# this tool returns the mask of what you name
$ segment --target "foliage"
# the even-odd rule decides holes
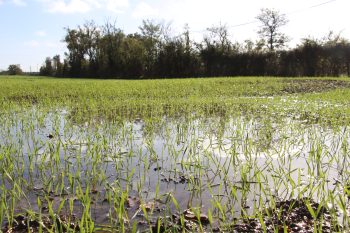
[[[11,75],[19,75],[23,74],[23,72],[19,64],[11,64],[13,65],[9,65],[8,70],[8,74]]]
[[[148,20],[144,20],[139,28],[141,33],[126,34],[113,23],[108,22],[104,25],[96,25],[92,20],[74,29],[66,28],[65,42],[68,50],[62,63],[59,56],[47,58],[40,70],[41,75],[61,77],[72,77],[129,78],[138,79],[142,78],[189,77],[242,76],[350,76],[350,42],[339,35],[332,33],[320,40],[311,38],[303,39],[299,45],[291,49],[285,49],[289,38],[281,32],[281,28],[288,22],[285,15],[270,9],[262,9],[257,18],[261,24],[259,34],[261,39],[257,41],[247,40],[241,44],[232,42],[226,25],[213,26],[208,28],[203,40],[199,43],[191,40],[189,27],[185,26],[183,33],[177,36],[171,36],[171,29],[169,24]]]

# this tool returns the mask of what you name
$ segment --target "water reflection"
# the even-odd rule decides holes
[[[225,118],[188,119],[184,118],[170,119],[165,118],[156,122],[148,120],[120,121],[115,122],[95,120],[78,124],[70,119],[68,111],[58,111],[46,113],[34,111],[24,115],[16,115],[11,118],[1,120],[2,125],[0,137],[0,152],[4,155],[1,159],[1,185],[7,190],[12,190],[18,181],[25,198],[16,199],[15,212],[21,213],[28,209],[39,212],[38,198],[46,203],[48,197],[55,211],[65,199],[63,211],[69,212],[70,207],[69,203],[73,203],[74,214],[79,217],[86,209],[79,192],[88,190],[91,204],[90,211],[92,219],[98,224],[109,223],[116,218],[115,203],[125,192],[127,196],[125,204],[128,218],[134,222],[144,219],[139,203],[152,203],[159,210],[152,213],[153,217],[191,208],[199,208],[204,214],[210,210],[218,216],[223,213],[227,221],[243,214],[252,214],[265,205],[273,198],[284,200],[300,195],[310,195],[316,200],[324,197],[329,192],[343,192],[342,185],[349,180],[349,151],[349,131],[345,126],[336,129],[307,124],[290,118],[280,119],[250,118],[242,117],[229,119]],[[169,198],[170,193],[177,201],[178,207]],[[308,187],[320,186],[317,192]]]

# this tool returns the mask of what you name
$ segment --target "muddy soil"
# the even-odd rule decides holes
[[[350,82],[341,80],[327,80],[305,79],[296,79],[298,80],[293,79],[293,80],[286,79],[282,81],[285,84],[283,89],[282,92],[290,94],[297,93],[306,93],[319,92],[323,92],[333,90],[339,88],[349,88],[350,86]]]
[[[305,233],[320,232],[328,233],[333,232],[342,232],[342,228],[339,224],[332,222],[331,212],[326,207],[306,198],[304,198],[299,200],[293,199],[276,203],[276,209],[271,209],[266,213],[262,213],[263,217],[261,219],[257,218],[247,219],[239,223],[232,226],[230,230],[234,232],[264,232],[264,227],[267,233],[280,232],[301,232]],[[314,216],[310,213],[314,211]],[[312,211],[309,211],[311,207]]]

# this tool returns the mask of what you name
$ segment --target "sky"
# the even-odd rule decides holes
[[[64,58],[65,45],[62,41],[65,34],[65,28],[74,28],[88,21],[92,20],[101,25],[109,21],[116,21],[116,25],[126,33],[138,32],[143,19],[148,19],[170,23],[172,28],[172,34],[177,35],[182,32],[185,24],[189,25],[192,39],[200,41],[206,33],[206,28],[219,25],[226,25],[229,31],[230,40],[241,42],[248,38],[256,41],[259,24],[255,19],[262,8],[270,8],[285,14],[289,21],[287,25],[283,27],[283,32],[291,38],[290,48],[299,43],[301,39],[306,37],[321,38],[327,35],[330,30],[340,34],[344,37],[350,39],[350,0],[0,0],[0,70],[6,70],[10,64],[20,64],[24,71],[38,71],[46,57],[59,54]]]

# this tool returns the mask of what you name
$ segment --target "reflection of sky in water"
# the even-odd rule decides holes
[[[184,119],[164,119],[163,123],[149,131],[150,124],[140,120],[133,122],[119,122],[115,123],[99,121],[86,122],[79,125],[69,120],[67,111],[49,113],[39,121],[37,115],[44,113],[33,112],[24,117],[19,115],[5,124],[11,126],[9,131],[1,129],[0,141],[2,145],[0,150],[9,145],[13,145],[13,153],[18,155],[14,160],[23,160],[26,164],[23,174],[25,180],[33,184],[27,194],[28,200],[21,200],[17,207],[18,211],[31,207],[35,209],[39,191],[33,190],[47,187],[42,182],[42,176],[50,177],[53,185],[60,184],[60,174],[64,174],[64,185],[67,195],[53,197],[56,209],[63,198],[74,198],[68,182],[67,174],[79,175],[82,187],[95,181],[94,186],[99,192],[92,195],[95,199],[92,210],[96,222],[106,222],[111,206],[103,202],[108,187],[120,187],[125,190],[128,185],[131,195],[136,195],[145,200],[152,200],[156,197],[172,193],[183,210],[192,207],[200,207],[204,212],[213,207],[213,199],[229,209],[235,209],[233,215],[239,216],[242,205],[252,207],[254,202],[261,197],[265,199],[260,192],[257,178],[259,174],[263,188],[282,198],[288,198],[292,191],[290,181],[283,182],[289,174],[296,184],[301,180],[298,190],[310,185],[319,185],[325,178],[320,174],[325,173],[327,180],[327,191],[335,188],[336,181],[341,183],[347,180],[349,175],[346,168],[349,164],[348,153],[343,149],[349,145],[349,131],[345,128],[335,130],[323,128],[317,125],[307,125],[302,122],[285,119],[276,123],[271,119],[256,119],[236,118],[228,120],[214,118],[188,121]],[[78,200],[75,204],[78,213],[83,210],[81,204]],[[233,198],[231,188],[237,188],[237,197]],[[241,194],[248,184],[247,194],[244,199]],[[49,134],[55,135],[52,139],[48,138]],[[32,162],[32,170],[27,168]],[[254,212],[252,208],[246,211]]]

